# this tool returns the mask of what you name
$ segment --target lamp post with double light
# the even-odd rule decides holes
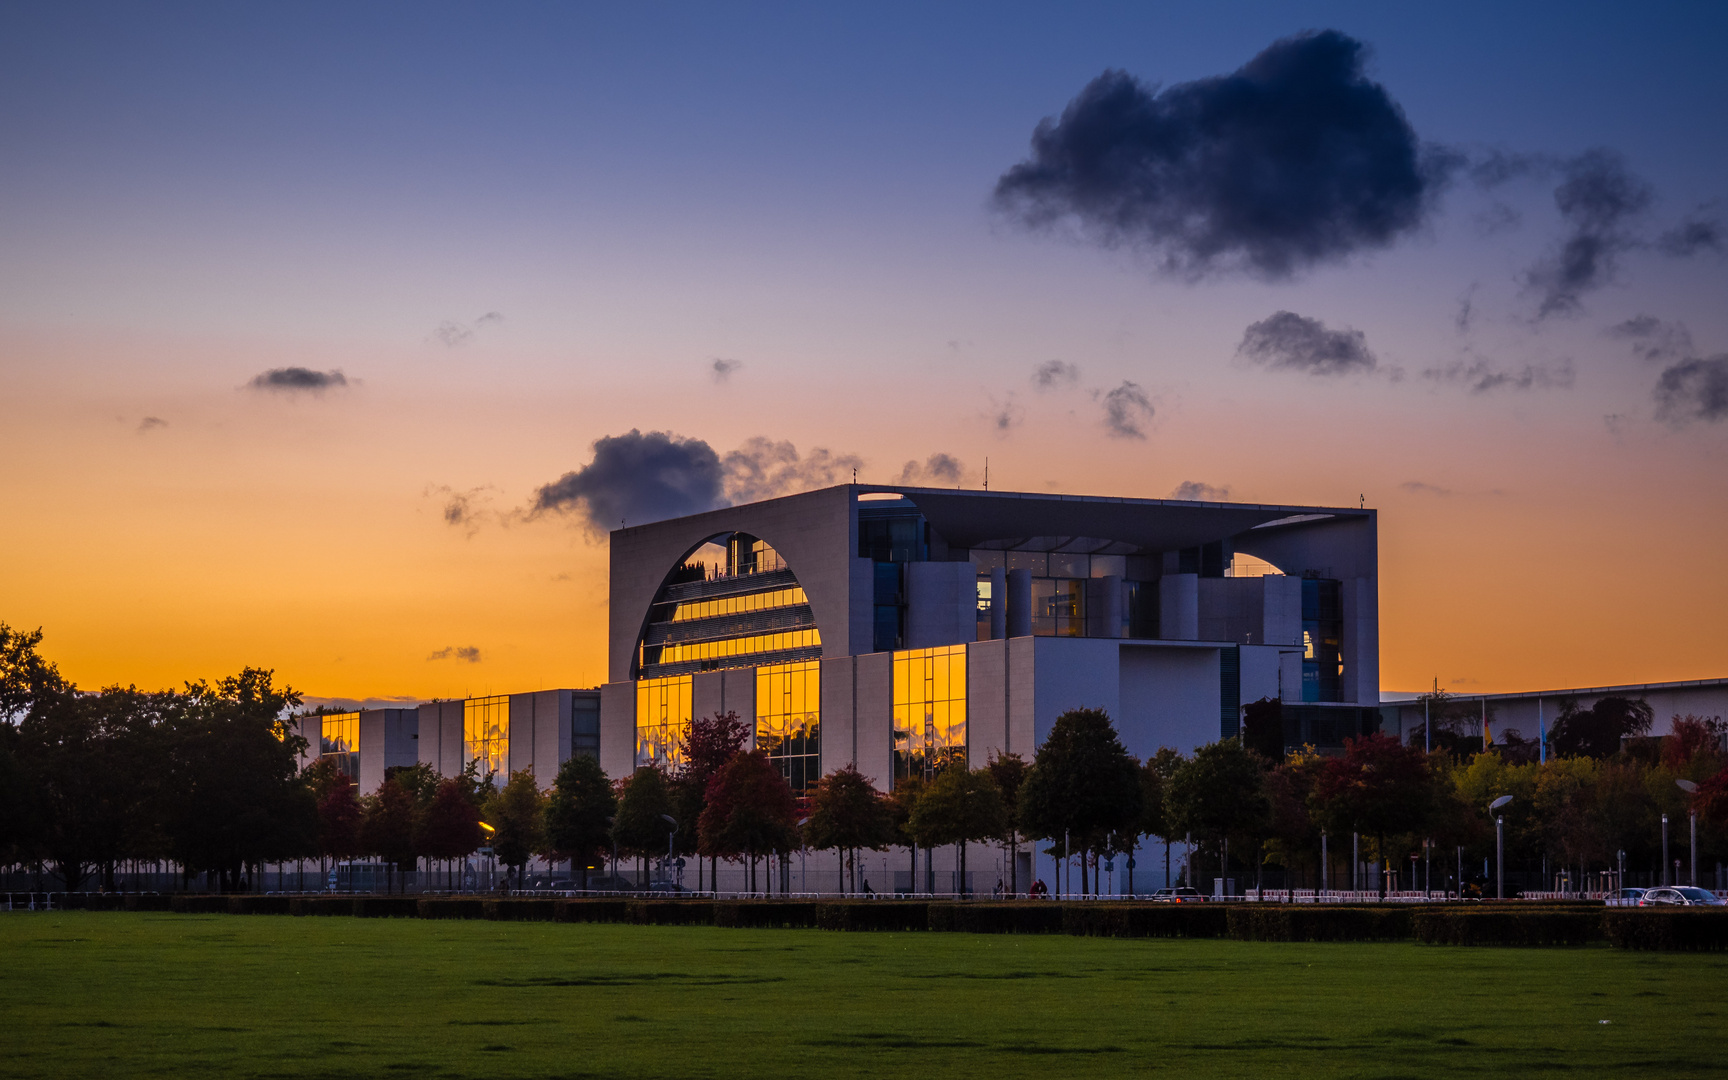
[[[1689,806],[1690,848],[1689,885],[1697,887],[1697,815],[1695,806]],[[1689,795],[1695,794],[1698,786],[1695,782],[1685,779],[1677,779],[1676,783],[1678,787]]]

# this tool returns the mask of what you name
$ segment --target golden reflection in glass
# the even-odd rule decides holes
[[[756,696],[756,747],[764,751],[787,779],[794,792],[801,794],[819,778],[820,661],[757,667]]]
[[[1039,578],[1032,581],[1033,633],[1039,636],[1085,636],[1085,580],[1058,578]]]
[[[967,766],[966,696],[967,692],[966,645],[958,645],[928,649],[893,652],[893,698],[892,741],[894,776],[896,781],[917,775],[927,780],[949,765]]]
[[[353,784],[358,784],[359,751],[358,753],[360,712],[336,713],[321,717],[320,758],[332,758]]]
[[[637,686],[636,733],[636,751],[635,762],[638,767],[653,764],[677,764],[681,759],[681,746],[688,732],[692,719],[692,676],[684,675],[638,680]]]
[[[501,779],[508,776],[509,729],[509,699],[507,695],[494,696],[464,700],[464,761],[480,761],[480,773],[495,772]]]
[[[774,634],[754,635],[718,641],[664,645],[657,663],[666,664],[730,657],[779,651],[821,644],[819,632],[815,628]]]
[[[669,621],[676,623],[711,617],[775,609],[803,604],[808,601],[801,586],[741,596],[678,603]]]

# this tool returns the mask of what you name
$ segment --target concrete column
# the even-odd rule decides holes
[[[1160,637],[1169,640],[1199,640],[1199,578],[1197,574],[1166,574],[1159,580],[1160,624]]]
[[[1008,595],[1007,572],[1002,566],[991,569],[990,577],[992,602],[990,612],[990,639],[1001,640],[1007,636],[1007,611]]]
[[[1018,569],[1007,572],[1007,637],[1023,637],[1032,635],[1032,606],[1031,571],[1023,569]]]
[[[1087,636],[1098,638],[1119,638],[1123,636],[1124,593],[1122,577],[1113,575],[1088,580],[1086,591],[1086,606]]]

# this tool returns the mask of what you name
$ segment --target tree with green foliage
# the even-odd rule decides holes
[[[1164,876],[1166,885],[1171,884],[1171,849],[1175,836],[1179,835],[1174,825],[1169,796],[1169,785],[1176,771],[1186,760],[1178,751],[1168,747],[1162,747],[1141,766],[1142,811],[1139,821],[1140,833],[1157,837],[1164,845]]]
[[[1570,700],[1564,705],[1551,730],[1551,743],[1556,754],[1563,757],[1582,756],[1606,759],[1620,753],[1623,739],[1648,733],[1653,721],[1653,710],[1645,701],[1616,696],[1600,698],[1590,709],[1580,710]]]
[[[666,775],[658,764],[640,766],[626,781],[618,798],[612,836],[620,851],[638,857],[639,886],[647,885],[647,859],[666,854],[673,826],[665,820],[674,809]]]
[[[455,860],[464,859],[485,843],[485,832],[481,827],[480,808],[461,778],[446,778],[439,783],[430,802],[418,821],[415,841],[416,849],[427,858],[445,861],[448,877],[450,864]]]
[[[386,767],[384,771],[385,780],[395,782],[409,793],[418,811],[423,811],[431,802],[442,779],[434,768],[427,762],[418,762],[412,765]]]
[[[869,778],[864,777],[855,767],[849,765],[821,777],[811,792],[809,817],[804,825],[803,837],[807,845],[818,850],[833,849],[840,853],[850,873],[850,891],[857,891],[856,855],[859,849],[881,850],[892,840],[893,825],[889,809]]]
[[[484,809],[483,818],[493,828],[492,847],[499,860],[513,871],[516,887],[520,887],[523,869],[532,856],[544,847],[544,812],[545,798],[537,787],[531,770],[519,770],[511,773],[506,784],[489,799]]]
[[[1082,893],[1088,891],[1086,852],[1098,853],[1111,844],[1112,834],[1126,835],[1134,829],[1140,815],[1141,790],[1137,764],[1122,745],[1105,710],[1082,707],[1058,715],[1045,742],[1038,749],[1019,796],[1019,826],[1026,835],[1068,841],[1082,853]]]
[[[743,857],[749,866],[749,891],[756,892],[756,859],[761,856],[790,851],[798,846],[796,801],[785,778],[761,750],[739,754],[718,773],[708,792],[707,805],[699,821],[700,844],[705,852],[727,857]]]
[[[388,892],[395,874],[417,867],[418,855],[415,845],[415,831],[417,808],[413,792],[396,778],[385,779],[376,792],[362,801],[362,813],[359,828],[359,844],[363,852],[376,856],[391,868],[386,883]]]
[[[1268,835],[1282,860],[1285,870],[1287,901],[1294,902],[1295,870],[1297,861],[1311,856],[1318,862],[1320,851],[1321,827],[1313,808],[1313,790],[1324,762],[1316,753],[1290,753],[1263,775],[1263,786],[1269,810]]]
[[[1216,853],[1221,876],[1227,876],[1227,843],[1234,838],[1256,844],[1265,837],[1270,811],[1263,785],[1265,758],[1242,746],[1236,739],[1226,739],[1199,747],[1192,758],[1182,764],[1170,779],[1167,796],[1172,827],[1194,838],[1201,849],[1209,847]],[[1190,871],[1198,882],[1198,869],[1191,858]]]
[[[300,702],[300,695],[289,686],[275,687],[272,670],[248,668],[211,686],[203,681],[186,684],[186,704],[169,726],[165,791],[169,792],[166,826],[170,853],[188,873],[211,872],[223,890],[238,888],[246,868],[308,855],[316,848],[317,808],[311,791],[300,779],[297,763],[307,744],[284,719]]]
[[[966,846],[971,842],[1000,837],[1009,828],[1009,821],[1000,790],[988,770],[971,770],[958,766],[951,766],[938,774],[925,789],[911,812],[908,829],[926,848],[953,843],[957,850],[958,882],[955,891],[966,894]]]
[[[886,802],[892,829],[893,843],[907,848],[909,856],[909,872],[910,892],[918,893],[918,841],[909,828],[911,815],[926,786],[921,775],[916,774],[896,780]]]
[[[1008,895],[1016,895],[1020,892],[1017,874],[1017,853],[1021,838],[1019,827],[1019,794],[1030,766],[1016,753],[995,753],[990,756],[985,768],[995,782],[1003,801],[1005,813],[1004,829],[1001,838],[1008,850],[1009,872]]]
[[[1403,745],[1394,737],[1373,734],[1346,741],[1344,756],[1327,759],[1313,787],[1313,803],[1323,821],[1335,831],[1356,831],[1374,837],[1379,858],[1389,866],[1392,857],[1386,839],[1396,834],[1422,835],[1434,818],[1437,793],[1426,753],[1417,748]],[[1379,884],[1380,898],[1385,899],[1387,878],[1382,873]]]
[[[333,758],[319,758],[302,774],[316,801],[316,850],[320,858],[320,872],[325,870],[324,859],[337,862],[356,857],[361,853],[360,826],[363,810],[355,785]]]
[[[577,754],[566,761],[560,768],[548,800],[545,813],[546,846],[553,857],[570,859],[573,870],[580,870],[580,888],[587,890],[589,861],[596,858],[609,841],[612,821],[618,810],[611,783],[595,758],[587,754]]]

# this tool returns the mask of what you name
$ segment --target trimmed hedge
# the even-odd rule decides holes
[[[557,920],[561,922],[586,923],[622,923],[630,921],[630,905],[634,902],[622,899],[573,899],[553,901]]]
[[[1414,911],[1408,907],[1259,905],[1231,905],[1226,910],[1228,937],[1241,941],[1321,941],[1326,942],[1407,940],[1412,936]]]
[[[708,901],[664,900],[631,900],[626,903],[630,923],[640,925],[715,925],[714,904]]]
[[[1429,944],[1472,946],[1580,946],[1604,940],[1604,909],[1570,909],[1530,910],[1511,908],[1450,907],[1426,909],[1415,912],[1413,932],[1417,940]]]
[[[1100,902],[1054,905],[1063,908],[1063,932],[1078,936],[1196,938],[1221,938],[1227,936],[1228,912],[1224,905],[1211,903],[1191,904],[1168,904],[1156,903],[1134,904]]]
[[[476,919],[485,918],[482,899],[470,897],[419,898],[416,907],[417,917],[424,919]]]
[[[988,933],[1061,933],[1064,928],[1063,905],[1046,902],[1021,902],[1017,903],[933,903],[929,905],[928,928],[933,931]]]
[[[922,931],[930,928],[930,909],[936,906],[924,901],[882,900],[860,901],[819,902],[816,906],[816,926],[822,929],[840,931]]]
[[[297,916],[352,916],[355,912],[353,899],[349,897],[330,896],[292,897],[290,904],[290,914]]]
[[[173,910],[172,901],[172,894],[129,894],[124,897],[123,910],[130,911],[153,912],[165,912]]]
[[[556,900],[529,898],[499,898],[482,900],[485,919],[501,921],[555,921],[557,917]]]
[[[417,916],[418,897],[398,895],[381,897],[375,896],[356,896],[351,899],[352,915],[356,917],[401,917],[412,918]]]
[[[1615,947],[1641,951],[1728,951],[1728,911],[1716,910],[1641,908],[1637,909],[1609,909],[1603,915],[1603,929],[1606,937]]]
[[[182,914],[227,914],[229,897],[221,895],[191,894],[176,894],[172,897],[171,910]]]
[[[228,910],[230,914],[252,914],[285,915],[290,914],[290,898],[282,895],[240,895],[229,897]]]
[[[790,901],[760,900],[740,902],[717,902],[713,904],[713,925],[737,928],[815,928],[817,903],[810,901]]]

